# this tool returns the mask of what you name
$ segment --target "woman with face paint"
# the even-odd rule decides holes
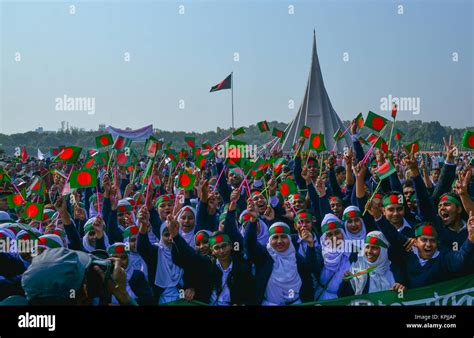
[[[319,281],[319,285],[316,291],[315,300],[324,300],[337,298],[338,289],[343,279],[345,272],[349,270],[351,264],[349,259],[350,255],[350,251],[346,249],[345,240],[347,236],[344,229],[344,226],[338,218],[332,214],[326,214],[322,222],[322,235],[320,239],[320,243],[322,248],[322,253],[324,264]]]
[[[390,269],[391,262],[388,257],[388,249],[389,245],[384,235],[379,231],[372,231],[366,236],[363,251],[363,255],[359,257],[357,261],[352,264],[350,270],[345,273],[345,278],[339,289],[338,294],[341,297],[371,293],[389,290],[401,291],[405,288],[400,284],[396,283],[393,274]]]
[[[257,227],[258,211],[253,201],[249,200],[247,210],[250,217],[245,234],[245,245],[249,258],[256,266],[256,289],[257,305],[278,305],[282,306],[312,301],[314,292],[312,281],[313,273],[318,270],[313,239],[311,233],[306,231],[304,237],[308,245],[305,258],[296,252],[290,237],[290,228],[286,223],[276,222],[269,229],[270,236],[266,245],[261,245],[257,239]]]
[[[91,252],[98,249],[106,250],[109,246],[109,241],[107,235],[104,231],[104,222],[101,216],[91,217],[85,224],[84,227],[84,235],[82,241],[82,246],[85,252]]]
[[[357,256],[362,250],[364,245],[363,244],[367,233],[364,221],[361,213],[359,208],[355,206],[349,206],[344,210],[343,215],[344,227],[346,236],[345,240],[350,243],[352,248],[351,252],[350,261],[353,262],[357,260]]]
[[[167,222],[172,221],[174,221],[171,215],[168,216],[168,220],[161,225],[160,232],[160,239],[157,246],[151,244],[148,236],[148,232],[150,217],[146,207],[142,207],[139,212],[138,219],[140,225],[137,243],[137,250],[147,265],[149,276],[149,281],[153,288],[155,298],[157,303],[162,304],[175,301],[180,299],[180,291],[183,287],[183,276],[184,272],[182,268],[175,264],[172,255],[173,240],[167,227]]]

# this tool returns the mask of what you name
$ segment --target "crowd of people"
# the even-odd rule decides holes
[[[6,155],[2,161],[3,177],[0,194],[0,299],[7,303],[12,299],[28,304],[159,305],[184,300],[219,306],[242,305],[290,305],[382,291],[403,292],[474,273],[474,190],[472,154],[459,152],[451,140],[445,141],[444,152],[430,153],[394,147],[387,153],[377,148],[369,155],[360,142],[358,125],[353,121],[349,130],[353,145],[342,153],[326,152],[319,154],[302,150],[307,140],[301,137],[292,154],[284,154],[277,149],[261,157],[269,166],[264,165],[260,175],[255,175],[216,156],[208,160],[203,167],[190,155],[176,166],[163,160],[167,155],[161,154],[152,159],[142,156],[132,172],[116,164],[97,166],[97,186],[64,192],[72,167],[81,168],[85,160],[70,165],[59,161],[30,159],[24,163]],[[44,183],[47,193],[35,199],[44,205],[43,218],[29,219],[24,217],[25,202],[33,198],[27,189],[38,176]],[[191,189],[180,189],[176,178],[178,168],[194,175],[196,179]],[[25,191],[25,201],[13,210],[7,199],[18,191]],[[382,179],[376,171],[390,162],[397,170]],[[19,243],[33,239],[36,245],[26,250]],[[150,177],[142,180],[149,161],[153,163]],[[297,188],[287,193],[291,182]]]

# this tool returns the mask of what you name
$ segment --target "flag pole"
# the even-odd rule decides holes
[[[233,91],[234,87],[233,82],[233,72],[231,72],[231,97],[232,113],[232,131],[234,131],[234,112],[233,95]]]

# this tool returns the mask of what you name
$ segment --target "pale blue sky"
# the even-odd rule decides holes
[[[296,113],[304,94],[309,68],[313,29],[316,29],[318,52],[326,88],[335,109],[343,120],[351,119],[360,111],[380,112],[380,99],[388,95],[420,98],[420,115],[400,111],[399,119],[437,120],[446,125],[461,127],[474,124],[473,0],[392,1],[387,0],[361,1],[172,1],[0,1],[1,112],[0,131],[7,134],[32,130],[40,126],[48,130],[57,130],[61,120],[85,129],[96,129],[100,123],[136,128],[152,123],[155,128],[169,130],[203,131],[230,126],[230,90],[210,94],[208,90],[234,70],[234,101],[236,126],[253,124],[263,119],[289,122]],[[55,97],[95,97],[96,113],[55,111]],[[130,52],[131,62],[123,62],[124,52]],[[70,4],[76,5],[76,15],[69,15]],[[295,14],[288,15],[288,5],[295,5]],[[185,5],[185,15],[178,14],[179,4]],[[22,62],[15,62],[15,52],[21,52]],[[459,62],[452,62],[452,52],[458,52]],[[234,52],[240,53],[240,62],[233,62]],[[185,109],[178,109],[179,99],[185,100]],[[289,99],[295,100],[295,109],[288,109]],[[398,5],[404,5],[404,15],[398,15]],[[349,52],[349,62],[343,62],[343,52]]]

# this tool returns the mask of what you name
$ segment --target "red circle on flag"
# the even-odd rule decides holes
[[[59,151],[59,149],[53,149],[52,154],[54,155],[58,155]]]
[[[281,186],[280,191],[283,196],[287,196],[289,193],[289,188],[287,184],[285,183],[284,182]]]
[[[388,151],[388,144],[386,142],[382,142],[381,146],[382,152],[383,150],[386,154]]]
[[[60,156],[59,155],[60,159],[65,160],[69,159],[73,156],[73,152],[74,153],[72,148],[65,148],[62,152]]]
[[[309,137],[310,135],[310,130],[309,128],[305,128],[303,132],[304,137]]]
[[[95,160],[93,158],[91,159],[90,159],[87,161],[85,166],[87,167],[85,168],[89,168],[92,167],[93,163],[94,165]]]
[[[154,154],[156,151],[156,147],[157,147],[156,143],[151,143],[148,147],[148,151],[150,154]]]
[[[25,234],[21,236],[20,240],[29,240],[30,238],[31,237],[27,234]]]
[[[190,180],[189,176],[185,174],[181,174],[179,178],[180,185],[184,187],[188,186],[190,184]]]
[[[46,237],[41,237],[43,238],[39,238],[38,241],[38,245],[46,245],[47,240]]]
[[[312,147],[314,148],[318,148],[320,145],[321,141],[320,136],[315,136],[312,140]]]
[[[383,174],[387,172],[390,168],[390,164],[386,162],[387,163],[385,163],[377,169],[377,171],[379,174]]]
[[[377,131],[379,131],[384,127],[385,121],[380,117],[375,117],[374,119],[373,117],[372,124],[373,128]]]
[[[115,144],[116,145],[114,145],[116,149],[121,149],[124,145],[124,139],[120,137],[116,139]]]
[[[80,172],[77,176],[77,182],[81,185],[83,186],[91,184],[92,180],[92,177],[90,173],[86,172]]]
[[[32,204],[28,206],[26,212],[28,218],[32,218],[36,216],[37,215],[39,211],[37,206],[33,204]]]
[[[108,145],[109,141],[108,137],[104,135],[105,136],[100,137],[100,141],[101,145],[105,146]]]
[[[395,195],[391,195],[389,199],[390,203],[393,204],[398,204],[398,197]]]
[[[474,136],[469,136],[467,140],[467,143],[470,148],[474,148]]]
[[[122,164],[126,163],[128,158],[127,157],[125,153],[118,153],[117,156],[117,164]]]
[[[136,235],[138,233],[139,229],[138,227],[134,226],[130,228],[130,232],[131,234]]]
[[[21,195],[19,194],[18,194],[14,196],[12,200],[15,205],[20,205],[22,203],[23,199]]]

